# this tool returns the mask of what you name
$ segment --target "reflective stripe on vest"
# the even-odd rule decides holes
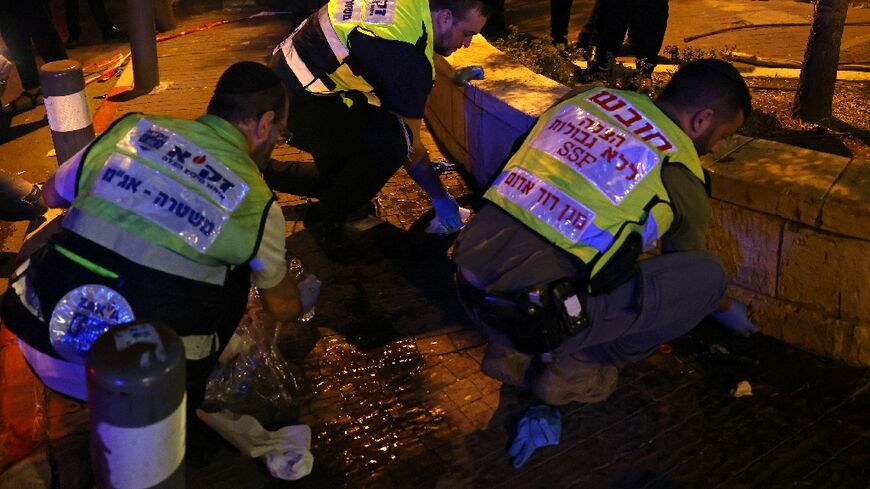
[[[365,35],[417,45],[418,41],[425,35],[427,41],[423,51],[431,66],[434,80],[434,46],[431,15],[428,4],[419,0],[331,0],[306,20],[277,47],[273,53],[280,49],[288,66],[302,86],[309,92],[324,94],[354,90],[373,95],[368,98],[375,105],[379,104],[377,97],[372,94],[374,87],[366,80],[352,71],[344,62],[350,53],[348,39],[350,33],[358,29]]]
[[[598,88],[580,94],[549,109],[540,119],[523,145],[510,160],[485,197],[553,243],[591,266],[590,277],[600,270],[632,233],[638,234],[645,250],[650,249],[670,227],[673,217],[668,195],[661,180],[661,170],[664,162],[670,158],[684,165],[703,182],[705,178],[691,140],[645,96],[629,92]]]
[[[98,243],[131,261],[149,268],[198,281],[223,286],[226,280],[227,266],[211,266],[195,262],[164,248],[155,246],[145,240],[131,234],[120,228],[72,207],[68,212],[63,222],[64,227],[73,231],[78,235]]]
[[[293,38],[288,38],[279,45],[287,65],[294,74],[301,85],[307,90],[314,93],[327,93],[330,91],[320,78],[314,76],[308,68],[297,52],[295,44],[290,40]],[[309,19],[307,19],[298,27],[303,28]],[[335,34],[330,25],[329,31]]]
[[[208,283],[223,284],[227,266],[243,264],[254,256],[269,206],[273,197],[256,164],[248,155],[245,138],[232,124],[213,116],[204,116],[196,121],[132,114],[119,120],[89,147],[82,160],[76,187],[77,193],[63,226],[140,264],[177,275]]]

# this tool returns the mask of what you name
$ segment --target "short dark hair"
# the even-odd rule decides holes
[[[429,0],[430,11],[442,10],[446,9],[451,11],[454,17],[461,19],[465,18],[466,14],[477,8],[482,16],[489,18],[495,9],[494,0]]]
[[[221,75],[207,109],[208,114],[220,117],[233,124],[237,124],[259,119],[265,112],[272,110],[279,118],[287,115],[283,113],[285,100],[287,94],[280,80],[271,69],[262,64],[249,61],[243,61],[232,65]]]
[[[701,59],[686,64],[678,69],[657,100],[666,102],[679,109],[685,109],[695,107],[710,107],[719,115],[729,118],[735,117],[738,111],[742,111],[744,117],[748,118],[751,112],[751,96],[743,78],[737,70],[730,63],[716,59]]]

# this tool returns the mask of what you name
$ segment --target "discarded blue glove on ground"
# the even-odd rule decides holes
[[[519,422],[516,437],[511,446],[508,453],[515,468],[521,467],[530,457],[537,448],[552,445],[559,444],[561,427],[560,414],[557,408],[544,405],[530,407]]]
[[[747,309],[745,305],[733,298],[729,308],[724,311],[715,312],[710,315],[719,322],[725,328],[735,333],[745,336],[749,336],[750,334],[758,331],[758,326],[749,319]]]

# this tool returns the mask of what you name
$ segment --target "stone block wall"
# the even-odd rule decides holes
[[[729,293],[746,302],[762,332],[807,350],[856,365],[870,365],[870,167],[870,162],[836,156],[768,141],[737,136],[724,145],[718,153],[704,157],[704,164],[712,176],[712,224],[707,237],[708,248],[721,257],[731,280]],[[426,109],[427,125],[454,160],[463,164],[480,186],[485,185],[506,159],[516,140],[525,135],[540,114],[568,92],[567,88],[508,60],[478,35],[469,48],[436,60],[436,83]],[[455,70],[470,65],[483,65],[487,78],[460,87],[450,81]]]

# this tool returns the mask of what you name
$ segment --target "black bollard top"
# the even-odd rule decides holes
[[[65,59],[46,63],[39,68],[40,82],[44,96],[60,96],[73,94],[85,89],[81,63],[75,60]]]
[[[103,410],[112,424],[123,425],[130,423],[134,426],[146,419],[151,421],[161,419],[173,411],[183,397],[185,390],[185,354],[182,342],[174,331],[157,323],[142,321],[113,328],[102,334],[93,344],[88,354],[86,366],[89,402],[93,409]]]

